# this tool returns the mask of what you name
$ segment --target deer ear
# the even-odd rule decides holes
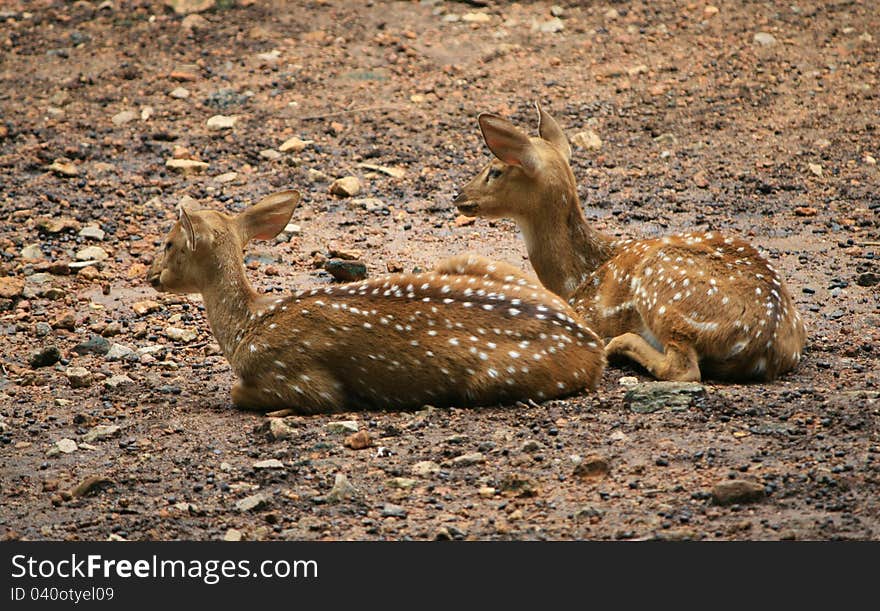
[[[179,218],[178,220],[183,230],[186,240],[187,249],[192,252],[194,252],[196,248],[196,239],[194,227],[191,219],[185,208],[180,205],[178,209],[179,213]]]
[[[478,120],[484,140],[491,151],[499,160],[507,164],[520,167],[530,176],[536,175],[541,169],[541,159],[529,137],[518,129],[505,119],[499,116],[487,113],[479,114]]]
[[[287,190],[270,195],[244,211],[235,218],[239,231],[245,242],[255,239],[260,240],[269,240],[278,235],[288,223],[300,199],[300,192],[293,190]]]
[[[555,145],[563,155],[566,161],[570,162],[571,156],[571,146],[561,127],[551,115],[544,111],[539,102],[535,100],[535,106],[538,112],[539,118],[539,133],[541,138]]]

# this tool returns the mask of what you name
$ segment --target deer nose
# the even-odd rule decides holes
[[[155,288],[159,288],[160,282],[160,274],[148,274],[147,280],[151,286]]]

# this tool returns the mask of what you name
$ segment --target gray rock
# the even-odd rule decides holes
[[[278,152],[277,150],[271,149],[264,149],[259,152],[259,156],[265,159],[272,161],[280,159],[282,157],[282,153]]]
[[[92,334],[88,340],[79,344],[72,349],[77,354],[81,355],[90,354],[103,355],[107,354],[110,349],[110,342],[99,335]]]
[[[764,32],[759,32],[754,35],[753,39],[754,43],[759,44],[762,46],[771,46],[776,44],[777,42],[776,38],[772,35],[768,33]]]
[[[712,490],[712,498],[713,502],[719,505],[727,505],[737,503],[744,504],[758,501],[764,498],[766,493],[764,487],[758,483],[745,480],[725,480],[715,485]]]
[[[44,337],[52,333],[52,329],[51,325],[45,322],[41,321],[35,324],[35,333],[37,337]]]
[[[243,535],[241,531],[234,528],[231,528],[224,534],[223,541],[237,542],[242,540]]]
[[[256,493],[258,494],[251,495],[240,500],[235,503],[235,507],[242,512],[247,512],[256,510],[264,507],[269,503],[269,499],[264,493]]]
[[[277,149],[283,153],[295,153],[300,152],[313,143],[315,141],[309,140],[303,140],[297,137],[292,137],[281,144]]]
[[[321,499],[328,503],[336,503],[359,498],[363,495],[359,490],[350,483],[344,474],[338,473],[335,477],[334,485],[330,492]]]
[[[624,403],[633,411],[637,413],[649,413],[664,409],[675,411],[683,411],[695,403],[697,399],[705,394],[705,387],[698,383],[692,382],[647,382],[631,386],[624,396]]]
[[[331,194],[343,197],[351,197],[356,195],[360,192],[362,188],[360,180],[354,176],[348,176],[336,180],[331,184],[330,191]]]
[[[381,515],[384,517],[392,517],[405,518],[407,517],[407,513],[406,509],[401,506],[395,504],[385,503],[381,511]]]
[[[333,276],[335,280],[343,282],[354,282],[362,280],[367,277],[367,270],[366,266],[363,262],[359,261],[336,259],[329,259],[324,264],[324,269]]]
[[[534,453],[539,451],[543,449],[544,445],[540,442],[536,440],[527,440],[521,447],[521,451],[527,453]]]
[[[601,479],[608,475],[610,468],[609,462],[607,458],[593,454],[585,457],[576,463],[573,472],[573,476],[586,480],[594,480]]]
[[[460,467],[469,466],[485,462],[485,456],[479,452],[474,452],[472,453],[464,454],[453,459],[452,462],[453,466]]]
[[[282,418],[268,418],[268,432],[270,437],[275,440],[289,439],[293,434],[293,429],[286,424]]]
[[[430,461],[421,461],[414,464],[411,469],[411,474],[421,477],[425,477],[439,473],[440,467],[436,462]]]
[[[83,436],[83,442],[90,443],[114,437],[118,435],[121,429],[121,427],[117,425],[98,425],[93,428]]]
[[[78,449],[76,442],[71,439],[65,438],[57,441],[55,445],[60,452],[65,453],[72,453]]]
[[[105,232],[98,226],[94,224],[90,224],[85,226],[78,232],[79,237],[101,241],[105,238]]]
[[[284,463],[277,459],[267,459],[265,460],[259,461],[253,464],[253,468],[258,469],[279,469],[284,468]]]
[[[387,209],[387,205],[381,200],[377,198],[362,198],[360,199],[356,199],[351,202],[353,205],[361,207],[368,212],[380,212]]]
[[[559,32],[563,30],[565,26],[563,21],[557,17],[541,23],[536,26],[538,30],[545,33],[555,33]]]
[[[176,99],[187,99],[190,95],[189,90],[183,87],[177,87],[168,93],[169,96]]]
[[[191,342],[197,338],[197,334],[195,331],[188,329],[181,329],[173,326],[167,328],[165,331],[165,336],[174,341],[185,342]]]
[[[207,119],[206,125],[209,130],[216,131],[231,129],[234,127],[239,117],[235,116],[215,115]]]
[[[327,432],[335,434],[349,433],[353,433],[359,430],[358,422],[353,420],[347,421],[332,421],[327,423],[324,428]]]
[[[117,343],[113,343],[105,356],[106,360],[111,361],[116,361],[126,359],[132,355],[137,356],[137,354],[134,350],[123,344]]]
[[[137,119],[139,115],[134,111],[130,110],[126,110],[118,113],[113,116],[111,120],[113,124],[118,126],[128,123]]]
[[[20,255],[22,259],[39,260],[44,259],[44,255],[39,245],[37,244],[32,244],[22,248]]]
[[[600,150],[603,144],[603,141],[595,131],[588,129],[575,134],[571,139],[571,144],[575,146],[589,150]]]
[[[103,383],[106,388],[112,389],[116,389],[132,385],[134,385],[134,381],[126,375],[122,374],[119,374],[112,376],[106,380]]]
[[[79,261],[103,261],[109,258],[109,254],[102,248],[97,246],[91,246],[79,250],[76,254],[76,259]]]
[[[65,374],[72,388],[84,388],[90,386],[93,381],[93,376],[85,367],[68,367]]]
[[[32,352],[28,359],[29,365],[34,369],[53,365],[61,359],[61,354],[59,349],[55,346],[48,346]]]

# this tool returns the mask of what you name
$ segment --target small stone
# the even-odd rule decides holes
[[[37,219],[35,223],[38,230],[45,233],[56,234],[65,231],[79,231],[81,228],[81,224],[73,218],[60,217],[58,218],[43,218]]]
[[[268,432],[270,437],[274,440],[281,440],[290,438],[293,434],[293,429],[286,424],[282,418],[268,418]]]
[[[127,359],[132,355],[137,354],[132,348],[120,343],[113,343],[105,355],[105,359],[112,362]]]
[[[85,367],[70,367],[66,369],[65,374],[72,388],[85,388],[91,385],[93,381],[93,376]]]
[[[706,18],[710,18],[718,14],[719,10],[717,6],[711,5],[707,5],[704,9],[704,15]]]
[[[234,528],[229,528],[226,532],[223,537],[223,541],[233,542],[237,542],[242,540],[243,536],[242,532]]]
[[[259,461],[253,464],[253,468],[258,469],[277,469],[284,468],[283,462],[278,459],[267,459],[265,460]]]
[[[68,454],[73,452],[78,449],[78,444],[73,440],[68,438],[64,438],[57,441],[55,445],[60,452]]]
[[[118,435],[121,430],[120,425],[97,425],[83,436],[83,440],[87,443],[91,443],[93,442],[112,438]]]
[[[368,448],[373,445],[372,439],[367,431],[360,431],[347,437],[343,443],[344,446],[354,450],[358,450]]]
[[[200,172],[204,172],[208,168],[208,164],[203,161],[197,161],[194,159],[170,159],[165,162],[165,167],[187,174],[195,174]]]
[[[197,31],[207,29],[211,24],[204,18],[196,14],[190,14],[181,21],[181,27],[186,30]]]
[[[302,229],[300,225],[292,223],[289,223],[284,229],[281,234],[284,238],[289,239],[296,236],[300,236],[302,233]]]
[[[235,505],[236,509],[242,512],[247,512],[256,510],[265,507],[268,503],[269,500],[264,493],[258,493],[244,498],[236,502]]]
[[[823,177],[823,169],[821,165],[813,163],[808,163],[807,165],[810,172],[818,177]]]
[[[279,151],[283,153],[297,153],[302,151],[315,142],[312,140],[303,140],[297,137],[292,137],[283,142],[278,148]]]
[[[112,376],[103,382],[104,388],[113,389],[117,389],[133,385],[135,382],[129,376],[122,374],[118,374]]]
[[[24,279],[10,276],[0,276],[0,298],[11,299],[20,295],[24,289],[25,283]]]
[[[875,165],[878,163],[877,162],[876,158],[871,155],[867,154],[866,154],[863,159],[866,164],[871,165]]]
[[[619,385],[627,387],[634,386],[639,383],[639,379],[634,376],[623,376],[618,381]]]
[[[772,35],[768,33],[764,32],[759,32],[754,35],[753,39],[754,43],[759,44],[762,46],[774,46],[777,42],[776,38]]]
[[[461,227],[473,225],[476,221],[476,217],[471,216],[471,217],[463,215],[457,215],[454,221],[455,227]]]
[[[401,506],[395,504],[387,503],[383,505],[381,512],[382,517],[390,517],[407,518],[407,511]]]
[[[361,199],[355,199],[351,201],[351,204],[355,206],[359,206],[368,212],[379,212],[387,209],[387,205],[381,200],[377,198],[365,198]]]
[[[419,461],[412,466],[411,471],[412,474],[419,477],[426,477],[437,474],[440,470],[440,466],[436,463],[432,461]]]
[[[76,254],[76,259],[79,261],[103,261],[109,258],[109,254],[102,248],[98,246],[90,246],[80,249]]]
[[[350,483],[345,475],[341,473],[336,473],[334,484],[331,490],[323,499],[326,503],[336,503],[351,499],[355,499],[362,496],[361,492]]]
[[[485,498],[493,498],[496,493],[496,489],[492,487],[484,486],[479,489],[478,493],[480,497]]]
[[[273,149],[265,149],[259,152],[259,157],[272,161],[280,159],[283,154]]]
[[[173,98],[178,99],[185,99],[189,98],[190,94],[189,90],[183,87],[177,87],[169,92],[168,95]]]
[[[185,343],[193,341],[198,337],[198,333],[190,329],[183,329],[171,326],[166,328],[165,332],[165,336],[171,340]]]
[[[348,176],[336,180],[332,183],[329,190],[331,194],[343,197],[351,197],[356,195],[361,192],[362,186],[360,180],[354,176]]]
[[[135,120],[138,118],[138,114],[134,111],[130,110],[126,110],[121,112],[120,112],[112,117],[111,120],[114,125],[120,126]]]
[[[44,255],[39,245],[37,244],[33,244],[23,247],[20,254],[22,259],[31,260],[39,260],[44,259]]]
[[[453,466],[460,467],[470,466],[475,464],[479,464],[485,462],[485,456],[479,452],[474,452],[461,455],[453,459],[452,462]]]
[[[868,287],[875,286],[880,284],[880,274],[873,272],[865,272],[860,274],[856,278],[856,284],[863,287]]]
[[[694,174],[693,179],[694,184],[698,187],[703,189],[708,188],[710,184],[707,173],[703,169]]]
[[[238,120],[238,116],[214,115],[207,120],[206,125],[209,130],[216,131],[232,129]]]
[[[332,434],[353,433],[358,432],[359,428],[358,422],[353,420],[347,421],[332,421],[327,423],[324,428],[327,432]]]
[[[323,268],[334,277],[337,281],[346,282],[352,282],[362,280],[367,277],[367,269],[365,264],[359,261],[350,261],[339,259],[330,259],[323,263]]]
[[[745,480],[725,480],[715,485],[712,490],[712,496],[713,502],[719,505],[728,505],[736,503],[750,503],[763,499],[766,493],[763,485],[753,482]]]
[[[813,207],[805,206],[800,206],[793,209],[796,216],[807,217],[812,217],[818,215],[818,209]]]
[[[401,489],[410,489],[414,487],[418,484],[418,480],[410,478],[400,477],[395,477],[388,481],[389,487]]]
[[[666,132],[654,138],[653,141],[658,144],[664,146],[673,146],[678,144],[678,139],[673,133]]]
[[[92,334],[89,339],[75,346],[72,350],[77,354],[81,355],[90,354],[95,354],[101,356],[106,355],[110,348],[110,342],[99,335]]]
[[[281,55],[281,51],[277,49],[273,49],[272,51],[267,52],[258,54],[257,58],[261,63],[261,65],[272,65],[277,63],[280,59]]]
[[[61,158],[55,160],[52,164],[48,166],[48,169],[63,177],[74,177],[79,175],[79,169],[75,164],[65,159]]]
[[[564,13],[563,7],[558,5],[554,5],[550,7],[550,14],[555,17],[562,18]]]
[[[52,327],[47,323],[43,321],[40,321],[35,324],[34,332],[37,337],[45,337],[52,333]]]
[[[59,349],[55,346],[48,346],[32,352],[28,359],[29,365],[34,369],[53,365],[61,359],[61,354]]]
[[[186,15],[206,11],[215,7],[217,1],[213,0],[164,0],[164,5],[172,8],[175,13],[179,15]]]
[[[563,21],[558,18],[554,18],[547,21],[539,23],[533,28],[545,33],[556,33],[564,30],[565,26]]]
[[[460,20],[465,22],[474,23],[486,23],[491,21],[491,15],[481,12],[469,12],[460,16]]]
[[[143,301],[137,302],[132,305],[132,309],[137,315],[142,316],[150,313],[155,312],[160,310],[160,304],[154,301],[150,300]]]
[[[70,331],[75,331],[76,318],[72,312],[67,312],[60,315],[52,321],[51,325],[53,329],[62,329]]]
[[[365,169],[370,170],[396,178],[402,178],[406,175],[406,170],[402,168],[372,164],[370,163],[359,163],[358,166]]]
[[[581,460],[575,467],[573,471],[573,475],[583,480],[593,481],[601,479],[607,476],[610,470],[608,459],[598,455],[589,455]]]
[[[692,382],[646,382],[630,387],[624,397],[624,403],[633,411],[637,413],[651,413],[665,408],[674,411],[684,411],[695,402],[697,398],[705,394],[705,387],[698,383]]]
[[[536,440],[528,440],[520,448],[522,452],[527,453],[534,453],[544,449],[544,445]]]
[[[105,232],[97,225],[93,224],[89,224],[84,226],[78,233],[79,237],[101,241],[105,238]]]
[[[214,181],[223,184],[232,182],[239,178],[239,174],[236,172],[227,172],[214,177]]]
[[[582,131],[572,136],[571,143],[575,146],[589,150],[600,150],[603,144],[603,142],[599,136],[595,131],[588,129],[589,130]]]
[[[510,473],[505,475],[500,484],[500,489],[508,495],[523,498],[531,498],[537,496],[540,490],[536,481],[529,477],[518,473]]]

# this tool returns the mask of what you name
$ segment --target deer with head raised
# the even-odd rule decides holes
[[[459,256],[441,262],[432,272],[390,275],[353,283],[304,290],[282,297],[260,295],[249,285],[242,262],[242,250],[250,239],[269,240],[287,225],[300,197],[295,190],[269,196],[235,216],[212,210],[190,211],[183,209],[148,273],[148,281],[158,290],[179,293],[201,293],[212,331],[238,379],[232,390],[233,402],[240,407],[263,410],[290,408],[302,414],[361,409],[415,409],[425,404],[471,406],[506,403],[533,398],[541,401],[595,387],[605,364],[601,340],[579,321],[569,305],[510,266],[475,256]]]
[[[768,381],[795,367],[801,358],[805,337],[805,326],[775,268],[745,241],[713,232],[696,232],[642,240],[626,239],[614,240],[591,227],[583,215],[570,163],[571,147],[559,124],[536,103],[539,116],[539,137],[530,137],[502,117],[484,113],[477,118],[486,144],[495,157],[454,199],[463,215],[514,218],[522,232],[532,265],[544,286],[571,302],[585,321],[606,341],[606,355],[632,359],[659,379],[689,381],[704,377],[735,381]]]

